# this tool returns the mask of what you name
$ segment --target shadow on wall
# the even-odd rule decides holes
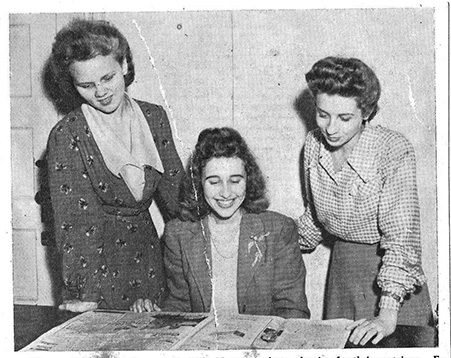
[[[301,121],[304,125],[306,129],[306,133],[316,128],[316,112],[314,100],[309,90],[304,88],[300,93],[295,99],[293,103],[293,107]],[[301,183],[302,197],[304,205],[307,203],[306,197],[304,171],[304,146],[301,150],[299,157],[299,175]]]

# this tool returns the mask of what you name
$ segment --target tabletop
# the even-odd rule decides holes
[[[17,351],[28,345],[44,333],[57,326],[78,315],[78,313],[59,310],[57,307],[51,306],[14,305],[14,350]],[[394,333],[390,336],[381,341],[378,345],[367,344],[364,348],[385,348],[408,347],[432,347],[437,346],[438,341],[437,330],[433,327],[403,326],[399,325]],[[344,348],[358,348],[348,342]]]

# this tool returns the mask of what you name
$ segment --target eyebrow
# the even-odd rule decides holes
[[[104,80],[105,78],[110,76],[116,73],[116,71],[114,70],[106,74],[101,77],[101,80]],[[96,82],[94,81],[78,82],[74,81],[76,85],[82,85],[94,83]]]
[[[315,106],[318,110],[328,114],[330,114],[330,113],[326,111],[321,108],[316,104],[315,105]],[[348,113],[344,112],[346,113],[339,113],[338,116],[349,115],[354,116],[354,114],[352,113]]]
[[[215,178],[220,179],[220,176],[218,175],[211,175],[207,177],[205,177],[205,180],[211,179]],[[241,174],[233,174],[229,177],[231,178],[235,178],[237,177],[245,179],[243,178],[245,177]]]

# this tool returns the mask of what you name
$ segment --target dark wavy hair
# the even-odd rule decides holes
[[[327,57],[315,63],[311,69],[305,76],[309,88],[315,99],[318,94],[324,93],[330,95],[339,95],[345,97],[355,97],[357,106],[362,112],[363,117],[369,121],[377,114],[378,108],[378,102],[380,97],[381,89],[379,81],[372,69],[359,59],[353,58]]]
[[[204,129],[199,135],[195,149],[189,161],[185,176],[181,186],[179,198],[181,206],[181,219],[195,221],[203,218],[212,211],[205,199],[202,183],[202,176],[203,170],[210,159],[223,157],[230,158],[234,157],[239,158],[243,161],[246,174],[246,195],[241,207],[247,211],[253,213],[259,213],[265,210],[269,207],[269,202],[266,196],[266,184],[262,173],[253,154],[251,152],[241,135],[234,129],[226,127],[220,128],[212,128]]]
[[[88,60],[100,55],[105,56],[113,54],[116,61],[122,65],[125,58],[128,66],[127,74],[124,77],[126,87],[133,83],[135,76],[135,70],[131,51],[127,40],[117,28],[109,22],[101,20],[94,20],[74,19],[57,33],[52,48],[52,52],[45,66],[43,75],[44,91],[60,113],[66,114],[78,107],[85,102],[76,90],[68,67],[75,61],[83,61]]]

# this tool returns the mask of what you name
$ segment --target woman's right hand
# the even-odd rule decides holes
[[[142,299],[140,298],[135,301],[131,307],[130,305],[130,310],[137,313],[146,312],[161,311],[161,309],[149,299]]]
[[[77,299],[73,299],[75,300],[71,300],[65,301],[59,305],[59,309],[61,310],[65,310],[73,312],[81,312],[92,311],[98,308],[98,303],[96,302],[87,302],[81,301]]]

